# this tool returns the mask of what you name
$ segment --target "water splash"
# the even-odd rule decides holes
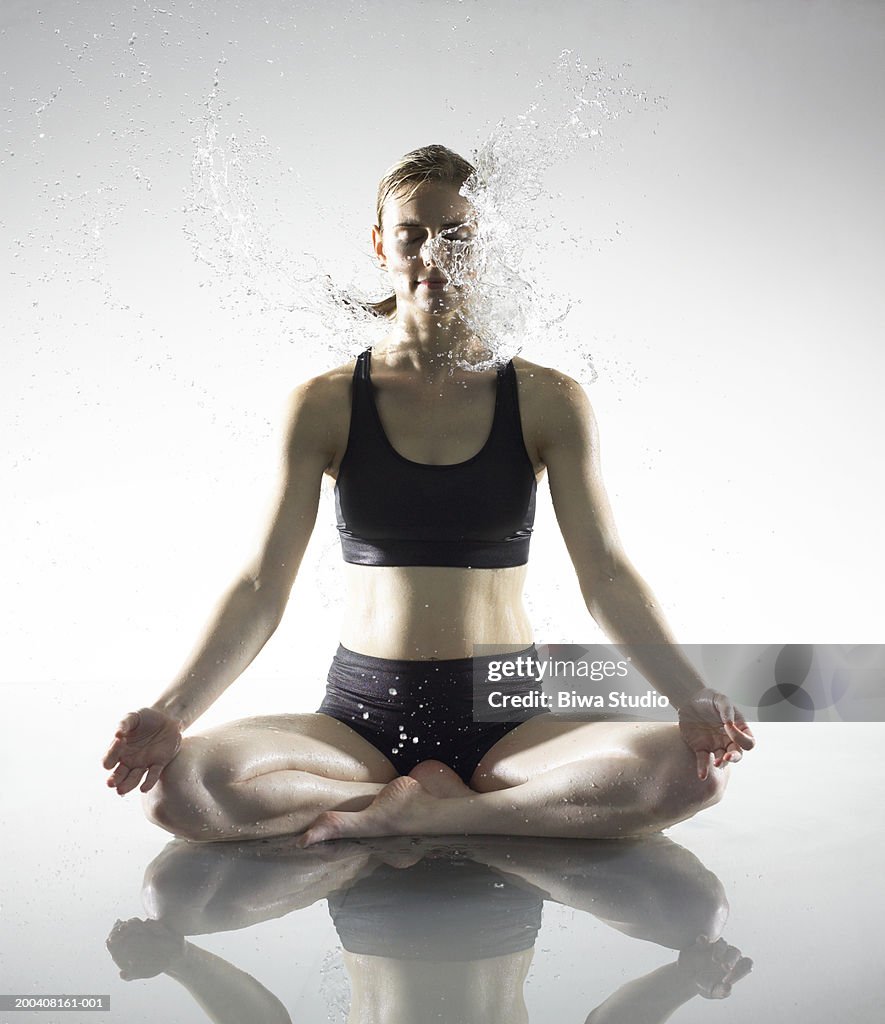
[[[184,233],[191,243],[194,258],[212,269],[214,280],[239,295],[257,301],[262,312],[301,314],[297,335],[302,342],[310,339],[340,357],[381,338],[383,323],[361,303],[363,288],[336,285],[336,273],[314,253],[294,251],[273,240],[271,228],[262,219],[255,190],[256,182],[276,184],[278,196],[295,189],[315,208],[321,208],[292,167],[282,168],[265,135],[256,136],[241,117],[236,131],[222,136],[221,70],[216,69],[211,93],[206,101],[201,136],[195,137],[190,186],[185,207]],[[322,211],[321,220],[334,224],[332,211]],[[382,288],[375,286],[380,300]]]
[[[476,213],[471,237],[443,233],[428,242],[425,250],[462,294],[457,313],[485,356],[454,362],[463,369],[485,371],[517,354],[527,339],[560,349],[576,349],[567,336],[567,317],[581,301],[559,293],[547,280],[548,265],[563,261],[563,245],[580,245],[551,214],[554,196],[545,181],[550,171],[584,148],[600,155],[610,148],[609,130],[623,114],[647,102],[647,97],[626,85],[623,71],[589,67],[569,50],[562,51],[549,75],[536,83],[538,97],[522,115],[499,121],[472,154],[475,172],[461,190]],[[275,157],[264,135],[254,139],[246,126],[224,138],[220,134],[220,75],[218,70],[207,102],[203,136],[196,141],[185,229],[197,258],[212,267],[217,277],[258,301],[264,311],[281,310],[306,318],[312,326],[297,333],[342,358],[381,341],[391,322],[375,315],[368,306],[390,293],[386,275],[376,268],[368,250],[349,268],[341,257],[330,264],[311,252],[297,253],[275,244],[260,218],[253,190],[258,165],[264,178]],[[590,354],[583,349],[578,357],[595,380]]]
[[[253,189],[253,164],[271,164],[272,156],[266,136],[251,139],[248,128],[219,139],[220,117],[217,111],[219,79],[217,70],[212,93],[206,103],[207,110],[202,138],[195,139],[195,151],[192,163],[191,186],[185,211],[184,232],[191,242],[195,257],[212,268],[220,279],[239,282],[247,293],[260,296],[266,308],[292,307],[298,284],[314,280],[318,268],[309,255],[275,250],[267,229],[261,222]]]
[[[326,1006],[326,1019],[332,1024],[345,1024],[350,1012],[351,998],[350,981],[346,973],[337,948],[325,952],[319,971],[319,993]]]
[[[465,292],[463,320],[489,351],[489,358],[466,368],[482,370],[508,360],[520,350],[526,338],[563,341],[562,329],[569,312],[581,300],[571,300],[545,283],[543,266],[549,260],[551,244],[542,240],[555,224],[547,213],[552,196],[544,180],[549,171],[584,146],[600,152],[609,145],[605,127],[618,120],[626,103],[645,103],[645,97],[622,82],[623,72],[589,67],[566,49],[560,55],[550,76],[536,83],[541,97],[513,121],[500,120],[474,154],[475,172],[461,190],[475,211],[476,237],[473,242],[453,242],[440,236],[433,240],[433,255],[442,268]]]

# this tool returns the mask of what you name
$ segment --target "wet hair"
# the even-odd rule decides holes
[[[376,226],[381,229],[384,206],[390,196],[410,198],[421,185],[427,182],[443,182],[461,187],[475,172],[474,166],[461,156],[445,146],[436,144],[422,147],[408,153],[387,169],[378,186],[376,202]],[[377,315],[392,318],[396,315],[396,296],[392,295],[376,303],[367,303],[367,308]]]

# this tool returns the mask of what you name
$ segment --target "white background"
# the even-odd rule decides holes
[[[646,100],[623,110],[606,153],[581,148],[547,175],[565,244],[544,253],[548,275],[579,305],[569,321],[570,343],[526,337],[522,354],[586,381],[600,423],[605,475],[627,552],[652,586],[679,639],[686,643],[878,642],[881,502],[883,255],[882,51],[885,7],[861,3],[560,3],[555,10],[533,3],[240,4],[223,1],[209,5],[7,3],[3,9],[4,134],[2,152],[6,288],[2,386],[4,512],[2,617],[7,638],[0,678],[60,688],[75,682],[107,687],[120,711],[152,701],[180,666],[219,595],[255,548],[274,494],[284,402],[294,384],[343,360],[349,342],[246,294],[245,265],[197,262],[191,238],[192,163],[205,139],[210,105],[220,152],[241,156],[250,227],[268,231],[266,254],[313,254],[343,273],[367,254],[376,180],[402,152],[434,140],[470,155],[500,119],[512,120],[542,98],[561,50],[617,73]],[[340,568],[331,497],[328,493],[284,623],[246,676],[206,715],[205,723],[242,711],[313,709],[337,639]],[[544,485],[526,594],[539,640],[598,640],[550,512]]]
[[[105,788],[100,759],[123,712],[153,700],[178,669],[221,592],[255,548],[274,492],[283,405],[294,384],[341,361],[346,339],[322,337],[314,318],[273,309],[247,293],[249,262],[196,262],[187,207],[211,108],[220,152],[240,157],[244,226],[269,233],[260,255],[286,270],[285,252],[317,255],[343,275],[367,253],[376,181],[394,158],[417,146],[439,141],[469,156],[500,119],[513,119],[536,102],[562,50],[622,74],[647,100],[622,113],[605,152],[580,149],[552,169],[548,184],[566,245],[544,251],[548,275],[579,305],[560,346],[526,337],[523,355],[586,381],[601,428],[605,475],[625,545],[684,643],[880,643],[883,266],[883,5],[857,2],[452,2],[328,4],[5,2],[0,10],[3,131],[0,153],[4,285],[0,417],[4,529],[0,535],[3,713],[4,936],[11,989],[113,991],[117,1020],[203,1019],[172,980],[122,985],[103,945],[115,917],[144,916],[139,889],[145,866],[169,838],[145,820],[135,794],[121,801]],[[678,1019],[780,1019],[868,1021],[879,1004],[877,944],[881,726],[761,724],[759,749],[735,769],[726,801],[672,831],[721,877],[733,908],[725,937],[755,959],[754,973],[725,1005],[694,1001]],[[284,622],[257,661],[200,721],[201,726],[251,713],[315,709],[338,634],[340,566],[329,493]],[[548,908],[527,995],[534,1021],[579,1019],[622,982],[670,958],[569,910]],[[296,922],[204,940],[269,985],[295,1012],[306,1003],[325,1013],[315,976],[335,937],[319,905]],[[602,639],[585,609],[542,489],[527,594],[539,641],[584,642]]]

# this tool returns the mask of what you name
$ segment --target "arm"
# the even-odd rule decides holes
[[[216,1024],[230,1024],[250,1020],[260,1021],[264,1024],[291,1024],[291,1018],[281,1000],[254,977],[220,957],[191,943],[159,921],[134,919],[117,921],[106,942],[106,947],[120,970],[120,976],[124,981],[152,978],[164,973],[184,987],[195,1000],[208,1019]]]
[[[597,424],[584,388],[565,375],[550,370],[542,385],[549,393],[541,405],[546,411],[539,433],[538,451],[548,470],[553,506],[589,612],[616,645],[630,645],[634,662],[650,682],[680,711],[682,724],[699,713],[706,722],[716,721],[725,729],[725,745],[711,749],[716,763],[740,759],[742,749],[749,749],[755,744],[747,726],[728,698],[709,689],[676,644],[659,605],[649,587],[626,556],[615,528],[611,508],[602,482]],[[700,751],[693,741],[688,744],[698,751],[700,777],[707,776]]]
[[[727,944],[721,939],[711,944],[704,938],[688,950],[683,951],[675,963],[661,967],[646,975],[624,984],[587,1016],[585,1024],[664,1024],[678,1008],[699,994],[708,999],[721,1000],[729,996],[735,983],[747,975],[752,968],[752,960],[742,956],[740,950]]]
[[[114,769],[106,783],[123,796],[141,783],[142,793],[154,787],[164,767],[175,757],[181,745],[181,733],[199,717],[251,663],[278,626],[315,522],[323,473],[334,457],[335,444],[329,409],[329,383],[320,378],[302,384],[290,397],[279,496],[259,552],[223,595],[199,643],[176,678],[149,708],[127,714],[119,726],[102,763],[106,769]]]
[[[614,644],[661,645],[672,653],[654,671],[649,681],[677,707],[703,690],[705,685],[691,665],[674,649],[675,641],[653,593],[627,557],[617,533],[610,504],[602,481],[597,423],[585,391],[576,382],[560,373],[546,384],[556,386],[557,400],[549,403],[538,451],[548,469],[553,506],[589,612]]]
[[[260,550],[221,599],[200,641],[177,677],[151,706],[180,721],[184,730],[196,720],[252,662],[279,625],[316,520],[322,476],[333,457],[334,447],[322,383],[310,380],[295,390],[289,400],[286,436],[278,498]]]

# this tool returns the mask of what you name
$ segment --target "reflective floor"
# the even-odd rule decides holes
[[[151,1022],[449,1022],[585,1022],[732,1021],[873,1022],[882,1019],[881,922],[883,918],[883,724],[754,724],[760,747],[735,768],[724,803],[651,839],[607,842],[460,837],[372,840],[297,850],[289,839],[238,844],[196,845],[173,840],[144,819],[137,795],[121,799],[104,787],[100,759],[113,716],[107,698],[85,689],[3,687],[7,705],[20,709],[5,721],[3,741],[3,993],[108,995],[108,1012],[0,1012],[0,1020]]]

